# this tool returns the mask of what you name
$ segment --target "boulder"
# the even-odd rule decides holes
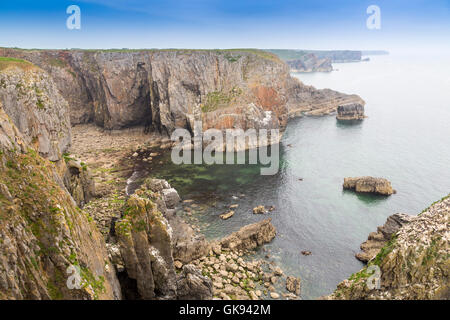
[[[212,299],[213,295],[213,287],[211,279],[207,277],[202,275],[201,270],[197,267],[191,264],[183,266],[182,273],[177,276],[177,298],[180,300],[208,300]]]
[[[272,225],[270,217],[259,222],[242,227],[242,228],[221,240],[220,243],[222,248],[228,248],[231,250],[247,250],[256,248],[256,247],[269,242],[275,237],[276,233],[276,228]]]
[[[389,196],[397,192],[392,188],[390,181],[386,179],[382,178],[377,178],[366,176],[364,177],[345,178],[344,181],[343,188],[353,190],[357,192],[364,193],[372,193]]]

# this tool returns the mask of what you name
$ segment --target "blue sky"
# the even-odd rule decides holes
[[[46,1],[16,0],[0,2],[0,46],[33,48],[245,48],[359,49],[414,50],[445,50],[450,52],[450,0],[380,0],[327,0],[272,0],[208,0],[177,1],[173,0],[88,0],[72,1],[60,0]],[[81,9],[81,30],[67,30],[66,25],[66,7],[76,3]],[[374,4],[381,8],[381,30],[370,30],[366,28],[367,7]]]

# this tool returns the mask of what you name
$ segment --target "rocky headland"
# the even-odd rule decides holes
[[[292,72],[305,72],[307,73],[312,72],[329,72],[333,71],[332,62],[330,58],[319,59],[315,54],[311,53],[307,53],[300,59],[290,60],[286,61]]]
[[[360,271],[338,285],[336,291],[327,299],[401,299],[405,300],[430,299],[450,299],[449,275],[450,271],[450,248],[449,244],[450,236],[450,197],[448,196],[435,203],[416,216],[412,217],[400,216],[391,216],[380,231],[385,238],[392,232],[390,239],[378,252],[375,257],[370,258],[367,266]],[[368,286],[368,281],[373,281],[373,271],[377,266],[380,271],[380,287]],[[399,224],[403,224],[397,232],[394,232]]]

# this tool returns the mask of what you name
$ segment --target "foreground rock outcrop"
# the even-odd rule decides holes
[[[362,104],[357,103],[353,103],[351,104],[339,105],[337,109],[337,114],[336,118],[339,120],[361,120],[365,118],[364,111],[364,105]]]
[[[167,218],[167,204],[171,204],[169,199],[164,199],[164,187],[170,187],[166,181],[148,179],[145,184],[132,195],[127,201],[122,218],[116,222],[114,234],[117,240],[117,245],[120,251],[120,258],[114,245],[110,245],[111,256],[116,256],[115,263],[123,267],[121,282],[126,299],[191,299],[195,298],[212,299],[212,285],[209,279],[201,275],[201,270],[193,266],[185,265],[182,273],[176,275],[175,270],[173,252],[173,230]]]
[[[425,210],[399,230],[369,263],[364,269],[338,285],[337,290],[328,298],[333,299],[400,299],[404,300],[431,299],[450,299],[450,285],[449,281],[450,269],[450,195],[433,204],[430,208]],[[380,270],[380,289],[370,289],[367,283],[374,283],[373,271],[369,272],[368,268],[376,269],[377,266]]]
[[[412,216],[405,214],[397,213],[388,217],[384,225],[377,228],[377,231],[369,234],[368,240],[361,244],[361,248],[362,252],[356,254],[355,257],[359,260],[366,263],[372,259],[377,255],[381,248],[383,248],[392,237],[395,234],[400,230],[400,228],[414,220],[416,216]]]
[[[363,177],[344,178],[343,188],[353,190],[360,193],[371,193],[389,196],[397,192],[392,188],[392,187],[390,182],[386,179],[382,178],[377,178],[367,176]]]
[[[150,127],[164,133],[170,133],[177,127],[193,129],[193,120],[203,120],[203,130],[210,128],[223,129],[227,128],[284,129],[289,117],[311,112],[316,115],[334,113],[338,105],[351,102],[364,103],[358,96],[342,94],[332,90],[319,90],[305,85],[290,76],[288,66],[271,53],[258,50],[144,50],[140,51],[130,50],[85,51],[81,50],[25,50],[0,48],[0,56],[20,58],[30,61],[47,71],[51,75],[63,97],[69,102],[71,123],[76,124],[94,121],[98,125],[107,129],[117,129],[138,125]]]
[[[24,137],[0,105],[0,299],[121,299],[121,293],[114,269],[109,260],[103,239],[88,215],[79,209],[70,195],[66,190],[54,164],[43,158],[26,142],[30,137]],[[74,285],[69,287],[69,281]]]

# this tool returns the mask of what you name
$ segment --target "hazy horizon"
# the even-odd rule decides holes
[[[284,0],[280,1],[260,0],[237,1],[201,0],[190,1],[96,0],[53,0],[37,3],[30,0],[18,0],[0,4],[0,46],[5,47],[60,49],[72,48],[95,49],[127,48],[131,49],[156,48],[220,49],[239,48],[329,50],[386,50],[391,53],[411,51],[430,52],[450,52],[450,4],[447,0],[427,1],[420,0],[404,1],[373,1],[339,0],[335,1],[315,0],[302,1]],[[81,30],[69,30],[66,26],[67,15],[66,10],[69,5],[78,5],[81,10]],[[381,26],[379,30],[367,28],[366,21],[369,16],[365,10],[372,4],[379,6],[381,13]]]

